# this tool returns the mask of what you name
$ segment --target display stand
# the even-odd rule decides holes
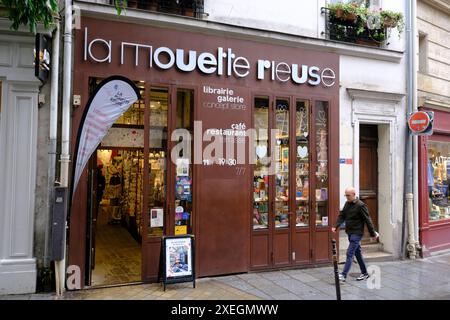
[[[162,258],[160,261],[160,270],[162,270],[162,280],[165,292],[167,284],[187,282],[193,282],[193,288],[195,288],[195,256],[194,235],[183,235],[181,236],[168,236],[162,237]]]

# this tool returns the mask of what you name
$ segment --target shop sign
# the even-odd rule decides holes
[[[434,112],[424,111],[419,111],[411,114],[408,120],[408,125],[412,133],[418,135],[431,135],[432,133],[432,128],[434,116]]]
[[[291,63],[262,58],[255,61],[250,61],[246,57],[238,55],[233,48],[218,47],[214,52],[199,52],[190,49],[174,48],[163,46],[156,47],[150,43],[121,42],[117,44],[108,39],[97,38],[92,40],[88,40],[88,27],[84,31],[84,61],[93,61],[97,63],[119,63],[123,66],[126,56],[133,55],[135,67],[164,70],[175,68],[182,72],[190,72],[197,70],[204,74],[240,78],[244,78],[252,74],[259,80],[267,80],[282,82],[290,82],[298,85],[307,84],[313,86],[317,86],[321,84],[325,87],[331,87],[335,85],[336,75],[334,70],[328,67],[320,68],[318,66],[299,63]],[[113,45],[120,46],[120,62],[114,60],[113,52],[116,52]],[[144,55],[148,63],[144,66],[139,64],[139,55]],[[96,47],[101,48],[102,54],[94,54],[92,50]]]
[[[161,259],[162,264],[164,289],[165,291],[166,284],[170,283],[189,282],[193,281],[193,286],[195,289],[195,277],[194,236],[190,235],[185,235],[181,236],[168,236],[162,238],[162,253],[163,259]]]

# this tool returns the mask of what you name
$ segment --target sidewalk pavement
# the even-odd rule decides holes
[[[336,295],[333,267],[326,267],[307,269],[286,270],[252,273],[200,279],[196,280],[196,288],[192,288],[192,283],[168,284],[165,293],[161,284],[146,284],[132,285],[67,292],[61,297],[57,297],[53,294],[37,294],[0,296],[0,300],[51,300],[55,299],[78,300],[225,300],[255,300],[259,299],[274,300],[336,300]],[[346,283],[341,285],[342,300],[392,300],[396,299],[405,300],[417,299],[450,300],[450,253],[425,259],[368,263],[369,270],[379,270],[379,276],[374,275],[366,281],[356,282],[355,278],[359,275],[359,268],[357,264],[353,265]]]

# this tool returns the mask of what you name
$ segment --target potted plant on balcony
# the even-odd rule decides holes
[[[399,12],[395,12],[387,10],[381,10],[380,13],[380,17],[384,28],[397,28],[399,35],[401,34],[404,28],[404,23],[403,14]]]
[[[352,23],[356,23],[356,22],[358,18],[358,8],[357,4],[353,3],[344,3],[338,2],[340,3],[330,4],[329,3],[328,7],[331,19],[332,18],[337,19],[342,21],[346,21]]]
[[[184,1],[183,4],[183,12],[185,16],[194,17],[195,15],[195,9],[194,11],[195,6],[194,1]]]

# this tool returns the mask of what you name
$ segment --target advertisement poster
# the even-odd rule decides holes
[[[189,159],[188,159],[181,158],[176,160],[176,175],[180,177],[183,176],[189,176]]]
[[[166,264],[165,268],[166,278],[175,278],[180,277],[193,276],[192,255],[192,239],[189,235],[188,237],[183,237],[165,238],[165,254]]]
[[[191,201],[192,197],[191,192],[191,181],[190,177],[186,176],[177,176],[176,179],[175,193],[177,201],[178,200],[184,200]]]
[[[163,227],[163,209],[161,208],[157,208],[159,209],[151,209],[150,214],[150,227]]]

